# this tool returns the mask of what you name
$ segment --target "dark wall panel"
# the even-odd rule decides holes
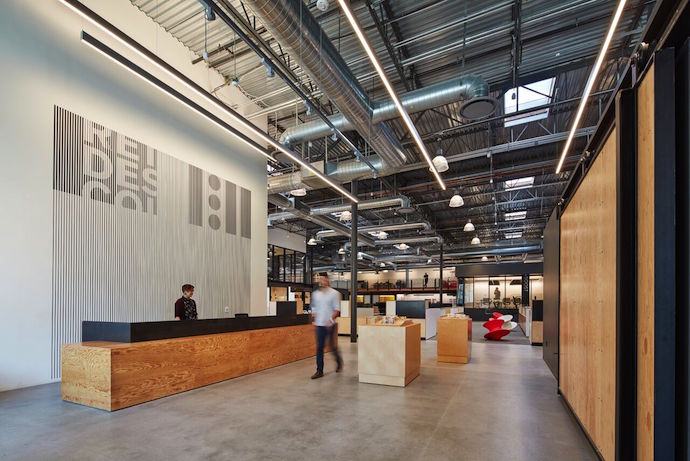
[[[560,233],[560,225],[557,213],[555,209],[544,230],[544,261],[543,266],[544,270],[543,307],[543,357],[554,376],[558,379],[558,326],[559,304],[559,293]]]

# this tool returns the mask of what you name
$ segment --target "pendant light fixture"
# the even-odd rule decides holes
[[[313,237],[311,237],[307,243],[307,245],[314,246],[316,246],[318,244],[317,240]]]
[[[480,239],[476,236],[471,240],[471,244],[473,245],[477,245],[481,243]]]
[[[351,221],[352,217],[351,212],[346,210],[341,213],[339,219],[342,223],[343,222]]]
[[[342,247],[340,247],[338,251],[338,254],[342,255],[346,253],[345,249]]]
[[[307,193],[305,188],[300,188],[290,191],[290,193],[291,195],[297,197],[302,197],[306,196]]]
[[[473,223],[472,224],[471,219],[468,219],[468,221],[463,228],[464,232],[471,232],[475,231],[475,227]]]
[[[458,194],[457,190],[456,190],[449,203],[449,207],[454,208],[460,207],[464,205],[464,201],[462,197]]]
[[[488,261],[488,257],[486,256],[484,256],[480,259],[484,262]]]

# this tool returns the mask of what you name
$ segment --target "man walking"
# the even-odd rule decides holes
[[[316,340],[317,344],[316,357],[316,361],[317,369],[311,378],[316,379],[323,377],[324,361],[324,349],[327,339],[335,355],[337,366],[336,372],[341,372],[343,363],[342,359],[337,348],[335,335],[336,329],[336,319],[340,314],[340,295],[335,289],[331,288],[327,274],[324,273],[320,275],[320,288],[312,293],[310,305],[314,318],[314,323],[316,327]]]

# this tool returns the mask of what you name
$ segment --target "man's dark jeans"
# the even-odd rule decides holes
[[[316,332],[317,348],[316,352],[317,372],[323,373],[324,365],[324,349],[327,339],[335,355],[338,366],[342,365],[342,359],[336,346],[335,337],[336,328],[334,327],[316,326]]]

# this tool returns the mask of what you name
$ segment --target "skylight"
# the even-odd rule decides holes
[[[511,233],[506,233],[505,236],[506,239],[514,239],[521,238],[522,236],[522,232],[515,232]]]
[[[505,115],[545,105],[551,102],[553,95],[555,77],[550,78],[508,90],[504,96],[504,111]],[[546,118],[549,113],[549,109],[545,108],[506,118],[503,126],[508,127]]]
[[[517,211],[515,212],[506,212],[505,215],[505,221],[511,221],[525,219],[526,217],[527,212],[525,211]]]
[[[504,186],[506,191],[510,191],[524,189],[534,186],[533,185],[535,177],[530,175],[530,177],[526,177],[510,180],[504,181]]]

